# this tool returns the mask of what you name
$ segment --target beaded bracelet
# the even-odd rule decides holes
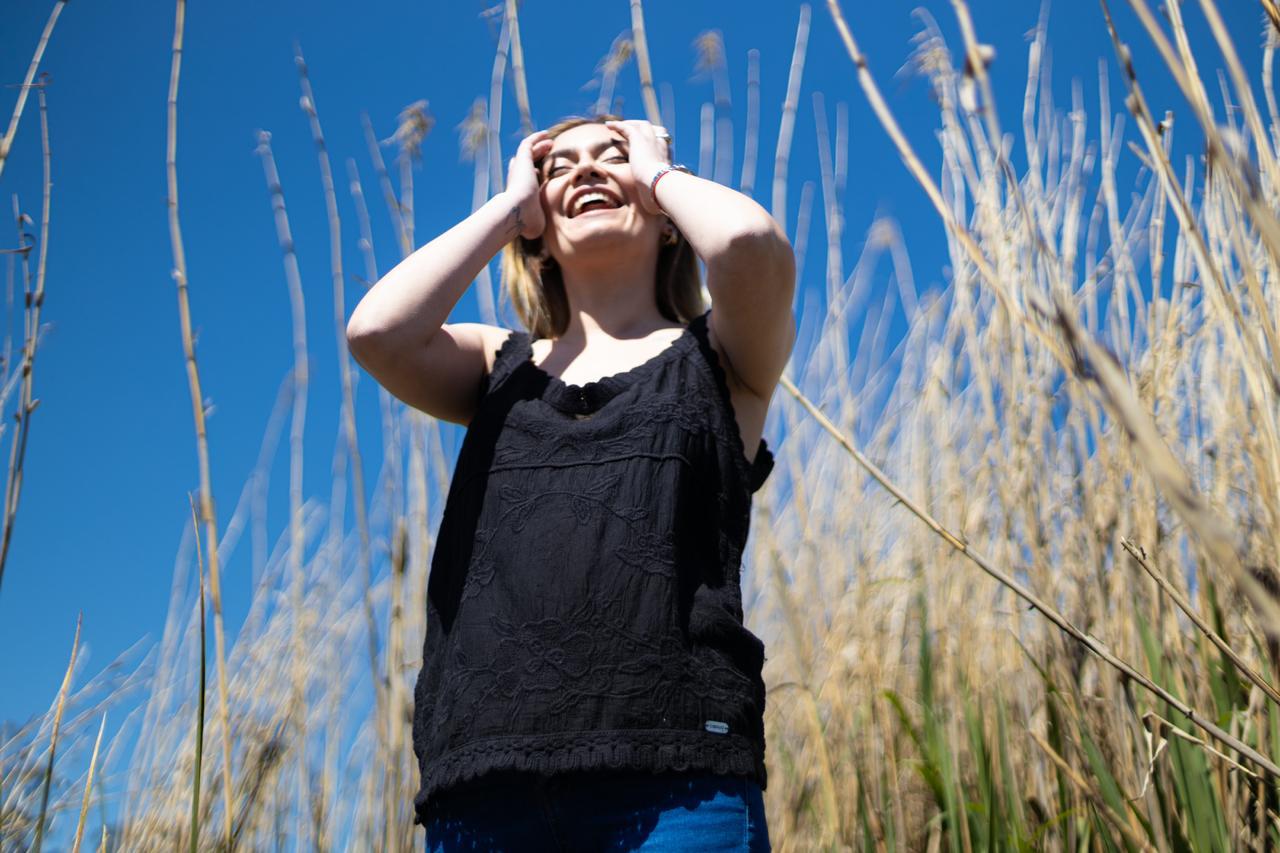
[[[669,172],[676,171],[692,174],[692,171],[686,166],[679,164],[671,164],[661,168],[654,176],[651,181],[650,188],[651,196],[655,204],[665,216],[666,212],[656,197],[656,187],[660,179]]]

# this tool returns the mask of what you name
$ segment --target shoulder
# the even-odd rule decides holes
[[[451,336],[462,347],[478,350],[482,353],[484,361],[484,370],[487,375],[492,372],[500,352],[514,344],[522,332],[518,329],[512,329],[481,323],[464,322],[448,324],[446,328]]]

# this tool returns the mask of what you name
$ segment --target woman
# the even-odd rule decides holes
[[[405,403],[467,427],[430,565],[424,664],[415,689],[414,744],[423,782],[414,804],[431,850],[770,849],[764,817],[763,643],[743,626],[739,572],[752,496],[772,470],[773,456],[762,436],[768,404],[794,343],[794,258],[784,233],[753,199],[669,164],[669,135],[644,120],[570,118],[524,139],[510,163],[506,190],[396,266],[365,295],[346,330],[354,357]],[[483,266],[504,246],[504,284],[525,331],[444,320]],[[704,308],[696,258],[702,258],[715,310]]]

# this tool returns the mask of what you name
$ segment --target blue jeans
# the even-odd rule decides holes
[[[732,851],[736,853],[768,853],[770,849],[762,793],[758,783],[745,777],[697,773],[608,772],[571,774],[554,777],[504,775],[491,777],[468,789],[443,792],[434,798],[426,813],[426,842],[429,853],[472,851]]]

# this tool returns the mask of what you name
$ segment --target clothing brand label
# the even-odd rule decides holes
[[[712,720],[705,721],[704,728],[709,732],[719,734],[726,734],[729,730],[728,724],[724,722]]]

